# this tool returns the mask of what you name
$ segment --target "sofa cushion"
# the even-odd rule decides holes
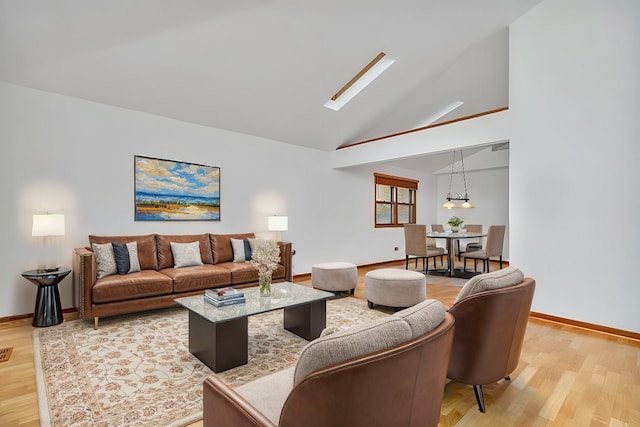
[[[460,291],[454,303],[454,304],[463,299],[473,294],[485,291],[503,288],[521,283],[523,281],[524,277],[523,273],[515,267],[509,265],[509,267],[492,272],[482,274],[475,276],[465,283],[463,287]]]
[[[130,242],[126,244],[128,250],[130,266],[129,273],[137,272],[141,271],[138,255],[137,242]]]
[[[248,239],[237,239],[231,238],[230,241],[232,246],[233,254],[233,262],[244,262],[252,260],[252,249]]]
[[[112,243],[114,254],[116,266],[117,273],[122,275],[128,273],[130,269],[130,265],[129,252],[126,244],[116,243]]]
[[[361,324],[345,330],[316,339],[303,348],[295,368],[294,381],[294,386],[311,373],[320,369],[345,361],[368,354],[374,353],[410,340],[412,336],[411,328],[408,323],[399,317],[390,316]]]
[[[194,235],[157,235],[158,263],[158,270],[174,267],[175,263],[171,247],[171,242],[180,243],[188,243],[197,241],[199,244],[201,261],[205,264],[212,264],[213,262],[210,243],[208,234],[198,234]]]
[[[401,318],[407,322],[411,328],[412,332],[412,338],[416,338],[429,332],[441,324],[444,320],[446,311],[444,306],[440,301],[433,299],[428,299],[411,307],[395,313],[391,315]]]
[[[173,284],[171,278],[161,273],[154,270],[144,270],[139,272],[122,275],[110,275],[97,280],[92,289],[92,303],[104,303],[129,300],[138,298],[170,294],[173,292]]]
[[[244,233],[242,234],[209,234],[210,242],[213,255],[213,263],[216,264],[233,261],[233,252],[230,239],[233,238],[238,239],[255,238],[254,233]]]
[[[229,272],[230,276],[230,283],[233,285],[259,281],[258,280],[258,272],[257,268],[250,263],[246,262],[242,263],[232,262],[227,262],[219,264],[214,264],[217,266],[224,269]],[[272,275],[272,279],[274,278]]]
[[[89,240],[90,244],[103,244],[115,242],[116,243],[122,243],[137,242],[138,257],[141,270],[158,270],[158,264],[156,246],[156,234],[151,234],[149,235],[114,236],[105,236],[89,235]]]
[[[94,243],[91,247],[96,259],[96,270],[98,279],[111,275],[117,274],[117,266],[113,247],[111,243],[98,244]]]
[[[170,242],[171,250],[174,261],[174,267],[177,268],[204,265],[201,258],[199,242],[197,242],[183,243]]]
[[[258,281],[258,270],[253,264],[246,262],[244,263],[230,262],[215,264],[231,273],[231,284],[236,285]],[[283,265],[279,265],[272,273],[272,279],[277,280],[284,279],[285,275],[285,269]]]
[[[173,280],[173,292],[182,292],[227,286],[231,284],[231,273],[227,270],[211,264],[203,264],[205,265],[180,268],[171,268],[160,270],[160,273],[164,274]]]

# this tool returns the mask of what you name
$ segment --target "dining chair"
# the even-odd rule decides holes
[[[477,251],[482,249],[482,238],[478,238],[477,240],[464,240],[464,247],[461,247],[461,241],[460,239],[456,241],[457,245],[458,259],[459,261],[461,259],[462,253],[467,252]],[[483,229],[483,224],[468,224],[464,226],[465,231],[471,233],[482,233]]]
[[[489,264],[490,258],[499,258],[500,268],[501,270],[503,267],[502,261],[505,230],[505,225],[490,225],[488,231],[485,249],[481,249],[476,251],[466,252],[463,257],[464,260],[463,267],[465,271],[467,259],[474,259],[474,272],[477,272],[477,260],[483,260],[483,271],[489,272]]]
[[[414,256],[416,269],[418,264],[418,259],[422,259],[425,275],[428,271],[428,258],[433,258],[434,270],[436,267],[436,259],[439,255],[443,261],[443,255],[447,252],[442,248],[435,247],[435,240],[426,238],[427,233],[425,224],[404,224],[405,246],[405,259],[406,263],[405,268],[408,269],[409,258]],[[432,240],[434,242],[428,242],[428,240]]]
[[[441,224],[431,224],[431,228],[432,232],[440,232],[440,233],[444,232],[444,226]]]

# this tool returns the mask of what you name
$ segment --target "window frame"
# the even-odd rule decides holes
[[[398,223],[398,206],[410,206],[410,221],[406,224],[415,224],[417,211],[417,193],[419,180],[377,173],[374,173],[374,228],[386,228],[403,227],[405,223]],[[377,221],[378,203],[382,203],[391,205],[392,223],[379,224]],[[378,201],[378,185],[386,185],[391,187],[391,201]],[[402,188],[410,190],[410,203],[398,202],[397,198],[398,188]]]

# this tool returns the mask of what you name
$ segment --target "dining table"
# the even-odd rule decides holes
[[[474,274],[468,274],[463,270],[459,273],[456,272],[455,267],[455,243],[460,240],[467,239],[474,239],[486,237],[488,233],[468,232],[458,232],[447,231],[443,232],[428,232],[425,237],[436,239],[446,239],[446,247],[448,254],[447,269],[444,274],[450,277],[466,277]]]

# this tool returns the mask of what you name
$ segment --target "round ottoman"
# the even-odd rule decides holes
[[[409,270],[393,269],[380,269],[369,271],[365,276],[365,296],[368,302],[369,308],[373,308],[376,304],[386,306],[397,308],[403,308],[412,306],[425,300],[426,298],[426,279],[425,275],[419,272]]]
[[[346,262],[330,262],[328,263],[317,264],[312,266],[312,284],[313,288],[329,291],[345,291],[353,293],[357,283],[357,265]]]

